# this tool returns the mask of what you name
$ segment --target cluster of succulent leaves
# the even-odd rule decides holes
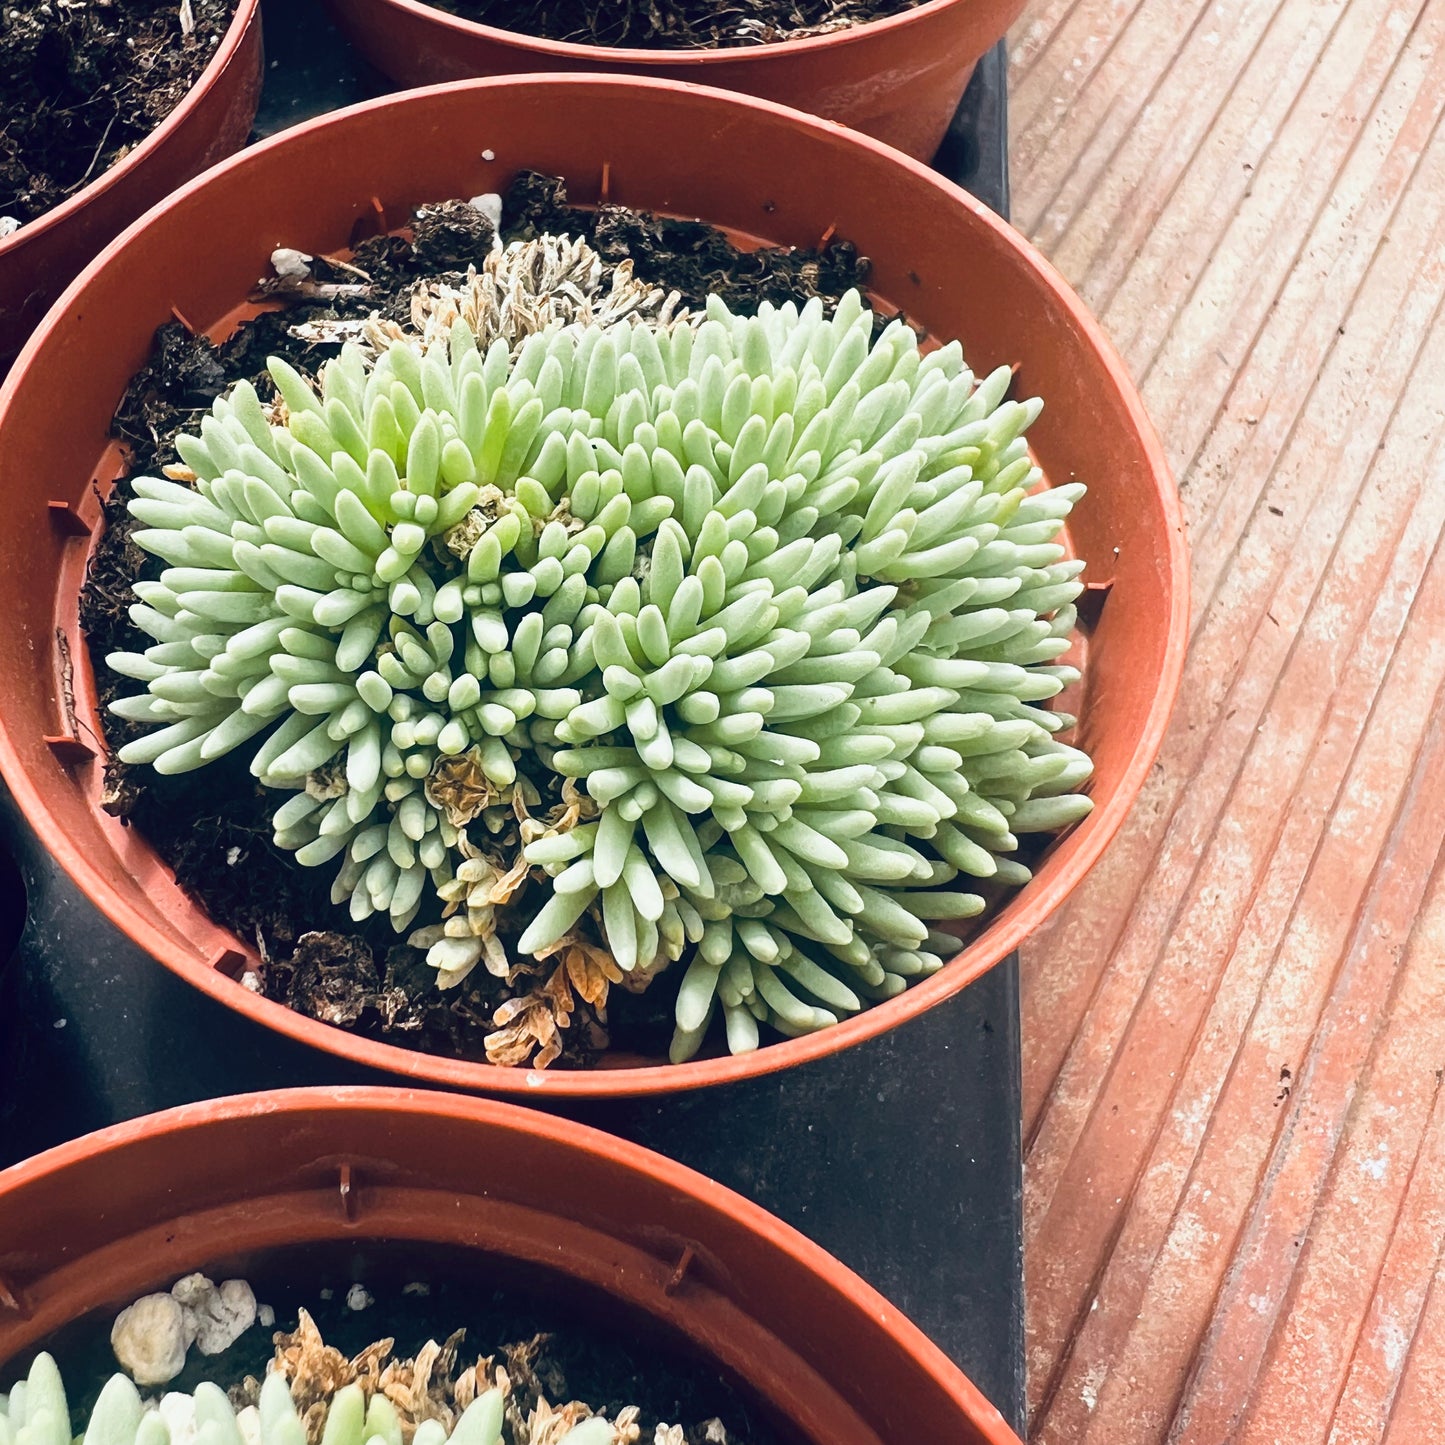
[[[200,1383],[180,1413],[166,1409],[170,1396],[160,1410],[147,1408],[132,1381],[124,1374],[113,1375],[102,1388],[81,1435],[75,1436],[61,1375],[52,1356],[43,1352],[35,1357],[26,1379],[15,1384],[8,1396],[0,1394],[0,1445],[173,1445],[171,1421],[183,1414],[186,1422],[176,1445],[193,1438],[196,1445],[308,1445],[307,1431],[298,1413],[285,1374],[272,1370],[261,1384],[256,1437],[248,1437],[223,1388],[212,1382]],[[322,1445],[403,1445],[402,1424],[388,1398],[377,1391],[368,1400],[360,1385],[353,1383],[340,1388],[327,1403]],[[450,1430],[438,1419],[421,1420],[411,1438],[411,1445],[503,1445],[505,1398],[502,1390],[494,1387],[473,1399]],[[592,1416],[575,1425],[557,1440],[557,1445],[613,1445],[613,1426],[602,1416]]]
[[[136,478],[134,541],[168,564],[157,580],[137,583],[133,619],[155,645],[108,661],[147,690],[112,705],[125,718],[160,725],[121,750],[122,760],[180,773],[260,738],[250,768],[265,786],[289,793],[275,810],[275,841],[305,865],[337,867],[333,898],[359,920],[384,911],[399,932],[440,913],[412,936],[449,985],[480,963],[497,974],[584,937],[641,978],[679,959],[673,1059],[690,1057],[719,1011],[733,1052],[757,1047],[760,1022],[792,1036],[830,1024],[934,971],[959,945],[943,926],[984,909],[979,883],[1020,885],[1019,834],[1062,829],[1088,812],[1089,758],[1057,737],[1074,719],[1042,705],[1077,677],[1065,664],[1082,568],[1056,540],[1082,485],[1042,488],[1023,436],[1041,403],[1007,400],[1008,369],[976,380],[956,343],[925,353],[902,320],[883,328],[854,292],[828,317],[818,302],[735,316],[715,297],[700,323],[557,327],[482,351],[464,323],[430,346],[400,340],[373,359],[349,343],[313,384],[276,360],[277,404],[238,384],[177,447],[195,482]],[[498,856],[495,840],[520,819],[522,858]]]

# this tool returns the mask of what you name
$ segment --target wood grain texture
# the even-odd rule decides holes
[[[1445,1440],[1445,546],[1445,4],[1433,0],[1035,0],[1011,37],[1011,146],[1016,223],[1050,255],[1103,320],[1132,368],[1177,472],[1192,535],[1195,618],[1181,701],[1158,763],[1123,836],[1023,959],[1030,1439],[1052,1445],[1312,1445]]]

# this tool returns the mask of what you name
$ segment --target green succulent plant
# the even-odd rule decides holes
[[[1066,664],[1082,567],[1056,539],[1083,486],[1042,488],[1023,435],[1042,403],[1006,400],[1008,369],[975,379],[956,342],[926,353],[901,319],[874,335],[874,314],[851,292],[829,318],[818,301],[735,316],[714,296],[702,322],[555,328],[481,352],[464,323],[430,346],[399,340],[373,361],[352,344],[322,368],[319,391],[282,361],[269,363],[281,401],[269,409],[247,383],[216,399],[198,434],[176,442],[195,483],[135,478],[135,542],[167,563],[158,580],[137,583],[133,619],[155,645],[107,661],[146,690],[112,704],[122,717],[159,726],[121,748],[120,758],[171,773],[194,769],[264,734],[250,767],[264,785],[291,793],[275,810],[275,841],[307,866],[337,865],[333,895],[358,920],[383,911],[400,932],[439,899],[443,918],[412,933],[447,985],[480,964],[505,976],[509,951],[541,958],[583,933],[604,943],[622,971],[648,971],[691,952],[678,989],[673,1059],[689,1058],[719,1011],[733,1052],[757,1047],[759,1022],[790,1036],[825,1026],[935,970],[959,943],[938,927],[984,909],[974,880],[1023,884],[1018,835],[1062,829],[1088,813],[1089,758],[1057,737],[1074,719],[1043,706],[1078,675]],[[550,883],[518,939],[498,935],[527,872]],[[521,858],[499,857],[489,840],[504,818],[520,820]]]
[[[222,1387],[210,1382],[201,1383],[178,1411],[166,1407],[178,1397],[169,1395],[161,1410],[147,1409],[135,1386],[125,1374],[114,1374],[103,1387],[80,1436],[74,1437],[62,1377],[52,1356],[43,1352],[35,1357],[26,1379],[0,1398],[0,1445],[106,1445],[171,1445],[176,1432],[168,1421],[185,1420],[174,1445],[194,1439],[196,1445],[307,1445],[307,1435],[284,1374],[272,1370],[261,1384],[255,1435],[248,1436]],[[360,1385],[353,1383],[341,1388],[327,1401],[323,1445],[403,1445],[402,1425],[391,1402],[380,1391],[367,1398]],[[502,1445],[506,1402],[502,1390],[493,1387],[468,1404],[450,1431],[436,1418],[419,1422],[411,1445]],[[560,1436],[556,1445],[612,1445],[615,1431],[605,1418],[591,1415]]]

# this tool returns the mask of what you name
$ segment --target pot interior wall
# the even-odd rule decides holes
[[[549,1301],[577,1298],[612,1321],[645,1319],[652,1334],[709,1361],[770,1408],[784,1433],[820,1445],[878,1445],[878,1441],[1007,1439],[972,1422],[997,1416],[929,1343],[848,1271],[752,1205],[668,1161],[589,1130],[526,1111],[439,1095],[391,1090],[285,1091],[193,1106],[80,1141],[0,1176],[0,1281],[15,1307],[0,1303],[0,1362],[23,1357],[68,1325],[199,1269],[264,1268],[277,1250],[311,1249],[320,1265],[383,1257],[379,1240],[398,1262],[425,1256],[466,1278],[479,1253]]]
[[[178,315],[200,330],[232,317],[278,245],[334,253],[374,230],[400,225],[418,203],[500,189],[523,167],[564,175],[575,202],[609,200],[701,219],[778,244],[811,245],[830,233],[849,238],[873,261],[874,291],[940,336],[959,336],[974,371],[1017,364],[1016,393],[1043,395],[1047,405],[1030,438],[1052,480],[1084,479],[1092,490],[1071,523],[1072,540],[1104,602],[1091,636],[1081,741],[1095,756],[1095,813],[1053,849],[1030,887],[1006,906],[957,963],[916,992],[939,998],[1003,956],[1072,885],[1126,810],[1161,730],[1180,640],[1176,521],[1161,495],[1162,463],[1127,379],[1075,306],[1001,224],[927,172],[825,126],[709,93],[581,78],[550,78],[416,93],[302,128],[245,154],[180,195],[110,250],[70,295],[0,397],[5,440],[0,476],[14,519],[0,545],[0,593],[10,625],[0,633],[0,655],[13,689],[5,717],[12,787],[51,847],[107,913],[175,967],[238,971],[249,946],[208,922],[140,839],[98,809],[101,781],[84,648],[76,626],[77,597],[101,488],[116,475],[116,454],[105,439],[112,410],[148,350],[154,328]]]
[[[176,108],[122,159],[63,202],[0,241],[0,368],[9,363],[50,305],[104,244],[157,201],[216,161],[240,149],[246,143],[260,94],[263,70],[261,24],[257,0],[237,0],[231,24],[204,71]]]
[[[547,1355],[566,1372],[566,1395],[547,1394],[552,1405],[574,1397],[599,1408],[620,1403],[639,1404],[646,1417],[691,1425],[717,1415],[750,1445],[807,1445],[755,1395],[745,1380],[725,1379],[715,1363],[676,1333],[598,1289],[541,1267],[526,1267],[502,1255],[413,1242],[359,1238],[292,1246],[251,1253],[228,1250],[205,1261],[202,1270],[214,1280],[242,1278],[276,1314],[274,1329],[256,1324],[223,1354],[207,1358],[193,1348],[184,1371],[164,1388],[189,1392],[205,1379],[232,1388],[249,1375],[262,1378],[274,1354],[273,1332],[292,1329],[302,1308],[314,1318],[327,1345],[351,1358],[381,1338],[394,1338],[393,1359],[413,1358],[428,1340],[443,1342],[457,1329],[466,1330],[454,1374],[500,1346],[550,1334]],[[109,1340],[115,1314],[136,1295],[115,1297],[0,1365],[0,1392],[23,1377],[36,1351],[47,1349],[60,1363],[75,1423],[84,1421],[104,1383],[118,1368]],[[148,1278],[142,1289],[167,1290],[175,1278],[165,1274]],[[355,1285],[364,1289],[364,1305],[351,1294]]]

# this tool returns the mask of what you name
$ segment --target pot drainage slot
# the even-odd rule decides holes
[[[62,535],[72,537],[89,537],[92,532],[91,525],[82,518],[74,505],[63,501],[51,499],[47,503],[47,511],[53,525]]]
[[[1090,634],[1096,629],[1106,603],[1111,593],[1114,583],[1113,578],[1105,581],[1086,581],[1084,590],[1075,602],[1079,628]]]
[[[29,1303],[23,1291],[13,1284],[4,1276],[0,1274],[0,1308],[18,1314],[21,1319],[28,1319],[30,1315]]]

